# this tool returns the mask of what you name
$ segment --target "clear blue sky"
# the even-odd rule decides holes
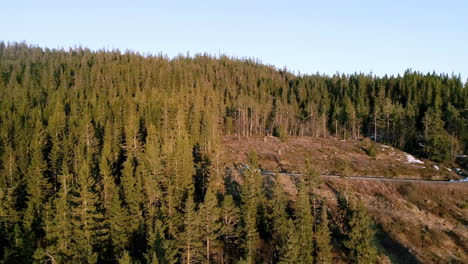
[[[28,43],[50,48],[82,46],[94,49],[129,49],[145,53],[163,53],[173,57],[178,54],[206,52],[213,54],[222,53],[239,57],[252,57],[281,68],[285,66],[292,71],[304,73],[335,73],[372,72],[378,75],[402,73],[408,68],[424,72],[431,71],[461,74],[464,81],[468,76],[468,0],[421,1],[401,0],[387,1],[294,1],[253,1],[216,1],[137,1],[98,1],[30,1],[12,0],[0,3],[0,41],[24,41]]]

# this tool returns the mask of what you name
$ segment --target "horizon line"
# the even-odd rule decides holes
[[[314,73],[304,73],[299,70],[294,70],[286,65],[280,66],[268,63],[257,57],[241,56],[230,54],[226,52],[221,52],[221,50],[216,53],[211,53],[206,51],[202,52],[195,52],[191,55],[189,50],[182,52],[178,52],[177,55],[169,55],[161,50],[157,52],[145,51],[139,51],[135,49],[129,48],[122,49],[113,47],[91,48],[82,44],[76,44],[73,46],[68,46],[50,47],[46,45],[42,45],[37,43],[30,43],[26,40],[18,41],[10,41],[0,40],[0,43],[8,47],[19,45],[23,45],[29,48],[38,48],[44,51],[49,50],[53,52],[61,51],[66,52],[82,50],[85,51],[87,50],[93,53],[106,52],[115,52],[121,55],[131,54],[146,58],[154,57],[155,58],[162,58],[171,61],[181,58],[190,59],[206,56],[210,58],[218,60],[225,57],[231,60],[235,60],[245,62],[252,62],[256,64],[272,68],[277,71],[284,71],[289,73],[298,77],[317,76],[333,77],[336,76],[344,76],[349,77],[353,75],[362,75],[374,78],[396,78],[405,76],[407,72],[418,74],[425,76],[431,76],[448,77],[457,79],[464,85],[468,83],[468,75],[466,80],[463,81],[461,72],[455,73],[457,72],[437,72],[436,70],[428,71],[415,70],[410,67],[406,69],[401,73],[390,73],[376,74],[372,69],[368,72],[359,71],[349,72],[341,72],[337,70],[333,73],[328,73],[317,71]]]

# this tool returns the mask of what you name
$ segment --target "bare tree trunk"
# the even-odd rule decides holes
[[[207,239],[207,263],[210,263],[210,241],[211,240]]]
[[[375,112],[374,117],[374,140],[377,141],[377,116]]]
[[[338,126],[336,118],[335,121],[335,135],[338,139]]]

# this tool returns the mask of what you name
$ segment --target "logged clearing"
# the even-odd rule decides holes
[[[324,179],[316,191],[317,195],[327,203],[330,214],[330,223],[334,233],[334,263],[347,263],[348,260],[341,241],[343,237],[338,228],[344,217],[339,202],[345,199],[362,201],[373,217],[375,224],[376,242],[379,253],[378,263],[468,263],[468,184],[443,184],[400,182],[332,178]],[[383,177],[437,180],[459,179],[460,177],[447,166],[423,159],[419,159],[395,148],[366,140],[339,140],[331,138],[290,137],[284,142],[274,137],[242,137],[228,136],[223,138],[225,160],[233,178],[242,184],[242,176],[238,169],[247,162],[247,155],[252,149],[257,152],[261,169],[270,171],[287,172],[303,172],[305,160],[309,159],[316,170],[323,174],[334,174],[361,175]],[[297,192],[296,185],[302,175],[279,173],[277,177],[278,181],[293,201]],[[368,150],[373,143],[376,155],[369,155]],[[263,176],[273,178],[270,173]]]
[[[334,138],[289,137],[284,141],[272,136],[256,136],[248,137],[226,136],[221,139],[224,147],[223,156],[227,163],[228,168],[235,168],[239,165],[246,164],[248,154],[252,149],[257,152],[262,170],[285,172],[303,172],[306,159],[309,159],[313,167],[322,174],[332,174],[354,176],[370,176],[379,177],[439,180],[460,179],[460,177],[448,167],[431,161],[417,158],[393,147],[370,141],[369,139],[357,139],[341,140]],[[373,153],[369,151],[372,147]]]
[[[326,180],[320,192],[324,195],[331,208],[337,209],[337,198],[333,199],[332,195],[347,195],[352,199],[359,199],[364,203],[376,222],[377,236],[382,251],[391,258],[393,263],[408,263],[413,257],[422,263],[468,263],[468,231],[467,227],[468,221],[468,190],[466,184],[457,184],[440,186],[427,183],[400,183],[360,180],[346,181],[342,179]]]

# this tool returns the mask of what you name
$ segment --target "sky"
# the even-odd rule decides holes
[[[337,0],[319,1],[275,0],[265,1],[245,0],[229,1],[169,1],[114,0],[110,1],[90,0],[72,1],[28,1],[16,0],[0,3],[0,42],[19,42],[51,48],[87,47],[93,50],[106,49],[132,50],[145,54],[166,54],[171,57],[183,54],[209,53],[215,55],[222,54],[243,58],[255,58],[266,64],[281,68],[285,67],[294,73],[309,74],[320,73],[325,74],[362,72],[375,74],[380,76],[386,74],[392,75],[401,74],[408,68],[425,73],[432,72],[461,75],[463,81],[468,77],[468,0],[421,1],[417,0],[369,1]]]

